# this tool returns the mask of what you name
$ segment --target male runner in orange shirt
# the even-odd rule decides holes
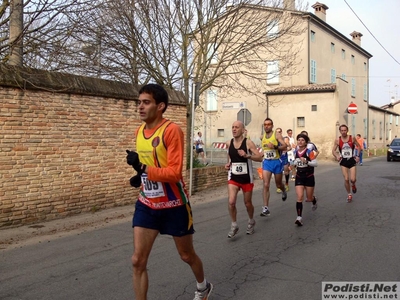
[[[164,118],[163,114],[168,106],[168,95],[164,88],[156,84],[147,84],[140,89],[138,107],[140,118],[144,122],[137,131],[136,138],[137,152],[127,150],[127,162],[138,172],[130,181],[132,186],[141,188],[133,217],[134,239],[134,252],[132,256],[133,272],[133,283],[136,300],[146,300],[148,287],[147,263],[154,242],[159,233],[173,236],[176,247],[182,260],[189,264],[197,281],[197,287],[194,300],[207,300],[214,286],[205,279],[202,262],[196,253],[193,246],[193,227],[192,212],[182,176],[184,147],[184,136],[180,127],[174,123]]]

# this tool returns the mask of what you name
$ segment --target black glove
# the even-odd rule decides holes
[[[126,150],[127,154],[126,160],[127,158],[127,164],[131,165],[138,173],[138,174],[142,174],[144,172],[145,166],[140,162],[138,154],[134,151]]]
[[[130,179],[130,185],[136,188],[139,188],[141,184],[141,175],[138,174],[136,175],[131,178]]]

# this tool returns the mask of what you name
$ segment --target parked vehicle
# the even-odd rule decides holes
[[[388,149],[387,150],[387,161],[398,160],[400,160],[400,138],[394,138],[391,143],[387,145]]]

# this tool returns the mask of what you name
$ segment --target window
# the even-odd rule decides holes
[[[336,83],[336,70],[335,69],[331,69],[331,83]]]
[[[279,61],[268,61],[267,64],[267,84],[279,84]]]
[[[381,120],[379,123],[379,139],[382,140],[383,136],[383,125]]]
[[[207,107],[206,105],[207,111],[216,111],[217,109],[217,91],[215,90],[208,90],[207,93]]]
[[[376,137],[376,127],[375,120],[372,120],[372,139],[375,139]]]
[[[399,123],[399,116],[396,116],[396,122],[395,123],[397,127]]]
[[[207,59],[211,61],[209,62],[212,64],[216,64],[218,61],[218,53],[216,48],[216,44],[212,43],[210,44],[208,44]]]
[[[333,43],[331,43],[331,53],[335,53],[335,44]]]
[[[311,42],[315,42],[316,38],[316,34],[313,30],[312,32],[311,30],[310,35]]]
[[[341,77],[343,80],[346,80],[346,75],[344,74],[342,74]]]
[[[297,127],[305,127],[305,117],[297,117]]]
[[[356,96],[356,83],[355,78],[352,78],[351,81],[351,96],[354,97]]]
[[[355,56],[353,55],[351,55],[351,63],[354,64],[355,64]]]
[[[346,58],[346,54],[344,49],[343,48],[341,54],[342,52],[342,59],[345,59]]]
[[[217,133],[218,137],[224,137],[224,129],[218,129]]]
[[[389,116],[389,123],[392,124],[393,120],[393,116],[391,113]]]
[[[316,66],[317,64],[315,60],[311,60],[310,73],[310,82],[312,83],[316,83],[317,79]]]
[[[362,136],[366,137],[367,135],[367,123],[368,125],[367,121],[368,122],[367,118],[365,118],[363,119],[364,127],[363,125],[364,129],[364,135]]]
[[[367,71],[367,64],[368,63],[364,62],[364,71]]]
[[[279,32],[279,24],[278,20],[271,20],[267,25],[267,37],[271,38],[276,37],[278,36]]]
[[[388,123],[386,121],[386,126],[385,139],[388,140],[389,140],[389,137],[390,131]]]
[[[312,105],[311,107],[311,111],[317,111],[317,105]]]
[[[363,94],[363,100],[367,101],[368,97],[368,91],[367,84],[364,84],[364,88],[363,91],[364,89]]]

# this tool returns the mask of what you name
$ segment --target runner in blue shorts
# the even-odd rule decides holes
[[[278,132],[273,132],[273,122],[270,118],[266,118],[263,125],[265,133],[263,135],[261,143],[262,143],[262,148],[264,155],[262,166],[263,170],[263,205],[262,209],[261,216],[268,216],[270,213],[268,206],[269,205],[270,191],[270,183],[272,175],[274,173],[276,187],[282,190],[282,199],[284,202],[287,198],[287,194],[283,184],[282,179],[283,165],[280,159],[280,151],[286,150],[288,146],[283,139],[282,134]]]
[[[149,285],[149,278],[147,264],[155,240],[159,234],[166,234],[171,235],[181,259],[190,266],[196,281],[196,289],[194,299],[208,300],[214,286],[205,279],[202,261],[195,251],[193,243],[193,222],[192,213],[182,174],[184,157],[184,135],[182,130],[178,125],[163,117],[164,113],[168,106],[168,93],[163,87],[157,84],[148,84],[139,89],[138,112],[143,123],[136,131],[136,151],[127,150],[127,162],[137,173],[130,179],[130,183],[134,188],[140,188],[132,223],[134,251],[131,259],[133,268],[133,286],[136,300],[146,299]]]
[[[290,171],[289,166],[288,151],[291,151],[290,143],[289,138],[288,136],[283,137],[283,138],[285,142],[288,145],[287,149],[280,152],[280,158],[282,162],[283,166],[283,172],[285,179],[285,191],[288,192],[289,190],[289,179]],[[282,129],[281,128],[277,128],[276,130],[278,133],[282,133]],[[281,193],[283,191],[282,190],[278,188],[277,191],[277,193]]]
[[[139,227],[151,229],[159,231],[159,233],[179,237],[194,233],[192,215],[190,203],[172,208],[155,210],[147,206],[140,201],[137,201],[135,207],[135,216],[132,222],[132,227]]]

